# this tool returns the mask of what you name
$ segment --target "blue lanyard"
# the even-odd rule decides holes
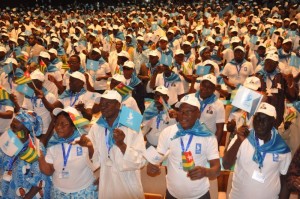
[[[205,109],[208,104],[209,103],[203,103],[200,108],[200,112],[202,113]]]
[[[188,142],[186,146],[186,148],[184,148],[184,144],[182,138],[180,138],[182,152],[186,152],[189,148],[193,138],[193,135],[190,135]]]
[[[160,123],[162,119],[162,115],[161,112],[160,112],[157,117],[156,120],[156,129],[159,129]]]
[[[63,159],[64,163],[62,164],[64,164],[63,171],[67,165],[67,163],[70,153],[72,145],[70,143],[67,151],[67,155],[65,151],[64,143],[60,144],[62,145]]]
[[[35,106],[36,108],[37,106],[37,97],[33,96],[35,97],[32,97],[30,98],[31,102],[33,105],[33,110]]]
[[[109,139],[108,130],[109,129],[105,128],[105,141],[108,152],[108,157],[110,157],[110,155],[109,154],[112,147],[109,145]]]
[[[73,102],[72,103],[73,94],[71,94],[70,99],[70,106],[73,107],[78,99],[79,98],[79,94],[77,94],[79,93],[75,94],[75,98]]]
[[[242,65],[235,65],[235,66],[237,70],[238,76],[240,76],[240,71],[242,67]]]
[[[169,83],[165,81],[164,84],[164,85],[167,89],[169,87]]]
[[[263,168],[262,167],[262,165],[264,161],[266,154],[266,152],[262,152],[261,155],[262,153],[262,161],[263,162],[259,163],[259,169]],[[259,143],[258,139],[259,138],[255,137],[257,146],[258,148],[260,146]]]
[[[12,79],[9,75],[8,77],[8,81],[10,88],[11,90],[12,88]]]

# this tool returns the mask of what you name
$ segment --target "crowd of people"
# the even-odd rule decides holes
[[[7,8],[1,10],[0,21],[0,198],[14,199],[19,198],[85,198],[122,198],[126,199],[145,198],[139,170],[146,166],[148,175],[155,177],[166,167],[166,199],[176,198],[210,199],[209,179],[219,177],[221,168],[233,171],[232,188],[229,195],[229,199],[263,199],[288,198],[291,192],[300,192],[299,128],[300,34],[300,5],[292,1],[277,1],[270,7],[270,2],[240,1],[233,3],[229,1],[216,1],[185,4],[168,1],[165,5],[157,3],[124,5],[103,10],[97,4],[74,8],[70,6],[63,7]],[[245,88],[262,96],[254,115],[231,104],[239,88]],[[120,109],[126,107],[143,116],[139,133],[121,123]],[[225,145],[225,151],[221,153],[220,145]],[[20,141],[19,151],[16,141]]]

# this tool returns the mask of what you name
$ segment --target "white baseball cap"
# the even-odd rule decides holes
[[[211,43],[215,44],[215,40],[211,37],[208,37],[207,40],[207,42],[211,42]]]
[[[168,29],[167,33],[170,33],[174,34],[174,31],[172,29]],[[172,22],[173,22],[173,21],[172,20]]]
[[[56,43],[60,43],[59,39],[55,37],[51,39],[51,41]]]
[[[232,37],[232,39],[230,41],[231,45],[233,43],[240,43],[240,41],[241,41],[239,37],[235,36],[236,37]]]
[[[57,57],[57,50],[53,48],[51,48],[48,52],[52,54],[55,54]]]
[[[276,115],[276,110],[274,106],[267,103],[266,102],[262,102],[259,107],[257,111],[255,112],[258,113],[263,113],[267,115],[275,118],[276,120],[277,113]]]
[[[101,56],[101,52],[99,48],[93,48],[92,51],[99,53]]]
[[[12,58],[7,58],[5,62],[4,63],[4,64],[8,64],[11,63],[15,65],[18,65],[18,61],[17,63],[16,59]]]
[[[198,99],[196,98],[195,94],[190,94],[186,95],[183,97],[182,98],[180,101],[181,102],[176,103],[175,107],[176,106],[178,109],[181,105],[181,104],[185,103],[190,105],[193,106],[198,107],[196,108],[200,109],[200,103]]]
[[[116,100],[120,103],[122,102],[122,98],[120,94],[115,90],[107,90],[102,94],[101,99],[103,98],[112,100]]]
[[[44,51],[40,52],[39,56],[43,58],[49,59],[50,61],[50,54],[47,52]]]
[[[289,38],[285,39],[284,40],[282,43],[283,44],[290,42],[293,43],[291,39]]]
[[[161,85],[161,86],[156,87],[155,91],[165,95],[169,95],[169,92],[167,88]]]
[[[81,115],[79,113],[75,108],[69,106],[63,109],[61,108],[55,108],[53,111],[53,115],[57,116],[58,114],[62,112],[71,113],[77,116],[77,115]]]
[[[189,41],[185,41],[185,43],[184,41],[182,45],[187,45],[191,46],[191,43]]]
[[[126,51],[121,51],[121,52],[117,54],[117,55],[121,57],[125,57],[129,59],[130,57],[129,58],[129,53]]]
[[[14,38],[10,38],[9,41],[11,41],[17,44],[18,43],[16,39]]]
[[[277,54],[273,53],[268,53],[265,59],[268,60],[266,59],[270,59],[277,62],[279,61],[279,58]]]
[[[156,50],[152,50],[151,52],[150,50],[149,56],[155,56],[159,57],[158,51]]]
[[[216,77],[215,76],[211,74],[206,74],[208,75],[204,75],[202,78],[201,82],[205,80],[209,81],[213,84],[216,85],[217,83]]]
[[[8,53],[7,52],[7,51],[5,47],[1,46],[0,47],[0,52]]]
[[[165,36],[161,36],[163,37],[160,37],[159,41],[168,41],[168,38]]]
[[[240,50],[245,53],[245,49],[241,46],[238,46],[233,49],[235,50],[233,51]]]
[[[35,79],[40,81],[43,82],[44,82],[45,78],[45,75],[38,69],[37,69],[30,74],[30,77],[33,81]]]
[[[254,76],[250,76],[252,77],[247,77],[244,83],[243,82],[243,86],[245,86],[245,87],[256,91],[261,87],[261,83],[259,78]]]
[[[128,61],[125,62],[123,66],[123,67],[127,67],[133,69],[134,69],[135,65],[133,62],[128,60]]]
[[[112,79],[117,80],[115,81],[121,82],[125,84],[126,80],[124,76],[119,74],[114,74],[112,77]]]
[[[78,71],[74,72],[69,75],[74,78],[78,79],[84,82],[85,84],[86,80],[85,75],[82,73]]]
[[[178,49],[175,51],[175,55],[178,55],[183,54],[184,56],[184,51],[182,49]]]
[[[119,26],[117,25],[113,25],[113,29],[116,30],[120,29],[119,28]]]
[[[138,36],[137,39],[137,41],[144,41],[144,38],[142,36]]]

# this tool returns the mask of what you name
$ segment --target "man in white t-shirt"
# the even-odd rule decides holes
[[[235,89],[238,85],[242,85],[247,77],[253,75],[253,68],[252,64],[245,59],[245,50],[242,46],[237,46],[234,50],[234,58],[230,62],[226,64],[221,74],[223,78],[226,85],[231,89],[230,91]]]
[[[229,197],[231,199],[251,199],[288,198],[288,194],[285,177],[291,160],[291,153],[289,148],[274,127],[276,115],[276,108],[268,103],[262,102],[253,118],[253,127],[254,129],[249,132],[247,128],[240,129],[237,132],[238,138],[231,147],[225,154],[223,158],[223,165],[225,169],[229,169],[234,164],[235,164],[232,188]]]
[[[204,123],[211,132],[215,134],[218,141],[218,143],[220,143],[222,138],[223,133],[223,129],[225,121],[225,111],[223,103],[222,103],[214,93],[216,88],[217,81],[215,76],[211,74],[209,74],[204,76],[200,84],[200,88],[199,92],[196,93],[196,96],[200,102],[200,110],[201,114],[200,121]]]
[[[216,138],[204,125],[199,122],[200,112],[200,104],[197,98],[192,94],[183,97],[178,104],[179,106],[179,111],[177,117],[178,123],[170,126],[166,128],[162,131],[158,141],[157,152],[165,156],[169,150],[169,153],[167,159],[168,163],[167,167],[168,173],[166,177],[167,185],[167,189],[166,198],[174,199],[174,198],[205,199],[210,198],[209,191],[209,178],[215,178],[219,175],[220,169],[218,146]],[[147,170],[148,175],[153,176],[159,174],[160,170],[159,165],[148,163]],[[210,164],[210,168],[206,168],[207,160]]]

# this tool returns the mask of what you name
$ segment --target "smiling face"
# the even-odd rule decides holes
[[[214,93],[215,89],[215,85],[209,81],[207,80],[205,80],[201,82],[200,85],[200,97],[203,99],[205,99],[209,97]]]
[[[273,127],[275,122],[275,118],[259,112],[260,113],[255,114],[253,121],[253,127],[255,131],[256,136],[261,139],[264,140],[270,136],[271,134],[271,130]]]
[[[73,135],[75,128],[74,124],[73,123],[68,114],[69,113],[63,112],[62,112],[58,114],[57,117],[55,124],[55,130],[57,134],[60,138],[66,138],[64,139],[71,137]]]
[[[116,100],[109,99],[103,98],[101,98],[100,103],[100,110],[102,114],[103,117],[107,119],[114,118],[119,114],[120,107],[120,103]]]
[[[196,121],[200,118],[200,112],[199,108],[196,107],[186,103],[184,103],[180,105],[178,115],[177,117],[178,121],[184,130],[191,129],[194,125]]]

